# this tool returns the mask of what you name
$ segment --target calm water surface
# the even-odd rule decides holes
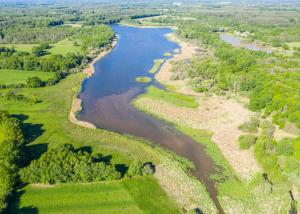
[[[272,53],[272,50],[268,49],[265,48],[255,44],[254,43],[242,42],[239,38],[227,33],[221,33],[220,35],[220,39],[221,39],[227,43],[232,45],[236,47],[243,47],[249,50],[258,51],[263,51],[268,53]]]
[[[153,65],[156,58],[165,58],[163,53],[172,52],[180,47],[177,44],[167,40],[164,35],[172,31],[167,28],[135,28],[131,27],[114,25],[113,28],[118,36],[118,44],[112,51],[95,64],[95,74],[90,78],[84,81],[82,94],[81,94],[83,110],[79,119],[95,124],[99,128],[106,129],[112,131],[134,135],[148,140],[155,144],[158,144],[192,161],[196,167],[195,176],[201,180],[205,185],[220,213],[224,212],[223,211],[217,198],[217,192],[213,183],[208,177],[214,172],[214,164],[211,158],[205,154],[203,146],[185,135],[180,133],[173,127],[136,109],[131,105],[131,101],[138,95],[145,92],[145,88],[153,83],[142,84],[135,81],[135,77],[144,76],[154,77],[148,71]]]

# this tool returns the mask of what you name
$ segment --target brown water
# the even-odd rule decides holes
[[[194,174],[206,187],[219,212],[223,214],[223,210],[217,198],[217,191],[213,182],[209,177],[215,172],[215,166],[213,161],[204,151],[204,146],[196,142],[189,137],[177,131],[174,127],[135,109],[131,104],[132,100],[140,94],[145,92],[145,88],[153,83],[142,84],[134,82],[137,76],[145,76],[154,77],[148,71],[153,65],[153,59],[162,58],[165,52],[171,52],[180,46],[167,40],[163,34],[170,33],[170,29],[161,29],[135,28],[115,25],[113,28],[118,35],[119,39],[117,46],[107,55],[96,63],[95,67],[96,71],[94,75],[83,83],[82,100],[83,110],[79,119],[95,124],[99,128],[121,133],[132,135],[149,140],[154,144],[158,144],[172,151],[178,155],[186,158],[193,162],[196,169]]]

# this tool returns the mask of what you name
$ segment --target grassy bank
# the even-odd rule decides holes
[[[185,125],[184,121],[175,124],[173,120],[170,120],[170,115],[157,114],[154,108],[148,108],[144,102],[138,102],[146,97],[148,102],[152,100],[158,99],[162,102],[168,103],[178,107],[178,105],[181,101],[180,96],[173,97],[171,101],[165,98],[170,92],[166,91],[160,90],[160,96],[156,95],[158,89],[153,90],[149,89],[146,94],[140,96],[134,101],[134,105],[139,109],[145,112],[174,125],[178,130],[194,139],[196,141],[204,145],[206,153],[211,156],[218,167],[215,174],[210,179],[214,179],[218,188],[218,197],[225,211],[229,213],[251,213],[272,212],[270,213],[279,212],[288,212],[291,203],[288,191],[288,187],[283,183],[277,183],[272,186],[265,180],[261,174],[255,175],[247,181],[239,178],[230,165],[216,144],[211,139],[212,133],[208,130],[204,130],[194,129]]]

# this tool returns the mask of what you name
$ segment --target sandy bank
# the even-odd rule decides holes
[[[69,120],[73,123],[80,126],[93,129],[96,129],[96,127],[94,124],[84,121],[78,120],[76,116],[77,112],[80,112],[82,109],[81,102],[83,101],[75,96],[72,102],[71,108],[69,116]],[[94,66],[97,61],[106,55],[116,46],[117,42],[116,38],[112,43],[110,48],[107,50],[101,52],[94,58],[92,62],[88,64],[87,69],[86,67],[83,71],[83,73],[87,74],[88,77],[92,76],[94,74],[95,70]]]

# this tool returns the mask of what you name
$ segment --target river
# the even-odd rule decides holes
[[[209,177],[215,170],[215,166],[212,160],[204,151],[204,146],[196,142],[189,137],[179,132],[172,126],[165,123],[134,108],[131,104],[132,100],[140,94],[145,92],[145,88],[151,84],[159,84],[154,82],[141,84],[136,82],[135,78],[139,76],[148,76],[154,79],[152,74],[148,72],[154,64],[154,60],[160,58],[168,58],[163,54],[167,52],[171,53],[175,50],[180,48],[177,44],[166,39],[164,35],[172,31],[167,28],[137,28],[126,26],[113,25],[113,30],[118,34],[118,43],[114,49],[95,64],[95,72],[93,76],[85,80],[83,84],[83,88],[81,96],[83,109],[78,119],[92,123],[99,128],[132,135],[149,140],[154,144],[158,144],[193,162],[196,168],[194,174],[206,187],[212,199],[221,214],[223,211],[217,197],[217,191],[214,184]]]

